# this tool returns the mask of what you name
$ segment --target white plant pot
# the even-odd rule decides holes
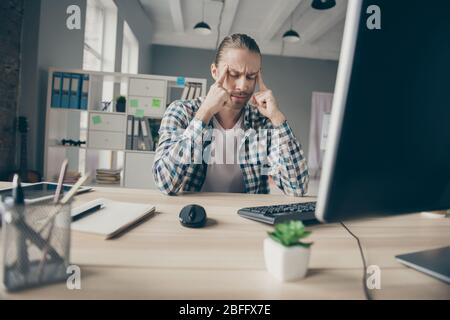
[[[266,238],[264,241],[264,256],[266,268],[274,277],[281,281],[293,281],[301,279],[305,277],[308,269],[310,254],[310,248],[305,248],[300,246],[286,247],[275,241],[270,238]]]

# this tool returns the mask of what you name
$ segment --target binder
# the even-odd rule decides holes
[[[196,93],[197,85],[194,83],[191,84],[191,85],[193,93],[192,92],[191,99],[195,99],[196,97]]]
[[[80,86],[81,82],[81,75],[77,74],[73,74],[72,73],[71,78],[71,79],[70,102],[69,107],[73,109],[79,109],[80,107],[80,100],[81,90]]]
[[[61,100],[62,80],[62,73],[58,72],[54,72],[53,74],[52,85],[52,92],[51,107],[53,108],[57,108],[61,107]]]
[[[146,120],[147,119],[142,119],[141,122],[141,127],[142,131],[143,141],[145,145],[145,150],[148,151],[152,151],[153,147],[153,144],[151,140],[151,135],[149,130],[148,123]]]
[[[188,96],[189,88],[189,83],[186,83],[183,90],[181,97],[181,100],[186,100]]]
[[[60,107],[65,108],[69,108],[70,104],[70,92],[71,78],[71,74],[63,73],[62,82],[62,88],[61,103]]]
[[[133,143],[132,150],[138,150],[139,142],[139,122],[141,122],[137,119],[134,119],[133,138]]]
[[[134,117],[130,116],[128,118],[127,132],[126,149],[128,150],[132,150],[133,144],[133,125],[134,123],[133,118]]]
[[[190,95],[191,89],[191,84],[189,83],[188,82],[186,86],[187,88],[186,95],[184,99],[187,100],[188,100]]]
[[[196,87],[195,94],[195,95],[194,99],[196,99],[201,96],[201,86],[200,84],[196,84],[195,87]]]
[[[82,75],[81,97],[80,104],[80,109],[85,110],[87,110],[88,106],[89,85],[90,80],[89,79],[89,75]]]
[[[155,151],[153,138],[151,130],[149,123],[150,119],[146,119],[145,121],[145,125],[148,133],[148,137],[149,151]]]
[[[195,85],[191,83],[190,82],[190,86],[189,84],[190,88],[189,93],[188,100],[190,100],[194,99],[195,91]]]

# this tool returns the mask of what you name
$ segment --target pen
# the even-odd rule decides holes
[[[56,216],[64,205],[75,195],[77,191],[81,186],[88,178],[90,174],[85,174],[87,175],[82,176],[71,188],[67,194],[63,197],[55,207],[55,208],[52,213],[50,213],[48,218],[43,224],[39,230],[39,233],[43,231],[47,226]]]
[[[47,238],[45,239],[47,244],[43,250],[41,260],[39,264],[38,281],[41,282],[44,274],[44,269],[46,261],[47,254],[49,250],[51,239],[55,221],[53,219],[52,221],[49,230]],[[57,204],[63,191],[63,183],[67,168],[68,164],[68,160],[66,159],[65,159],[62,164],[60,171],[60,173],[56,190],[53,201],[56,205]]]
[[[63,189],[63,183],[65,176],[68,164],[68,160],[66,159],[65,159],[62,164],[59,177],[56,191],[54,197],[54,203],[56,203],[61,199],[59,199]]]
[[[99,204],[95,206],[86,210],[85,211],[78,214],[72,217],[72,222],[78,221],[79,220],[96,212],[103,208],[103,205],[101,204]]]

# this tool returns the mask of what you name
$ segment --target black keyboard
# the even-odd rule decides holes
[[[238,214],[243,217],[265,223],[272,224],[272,225],[286,221],[293,220],[310,221],[308,220],[316,221],[315,214],[314,215],[316,202],[309,202],[305,203],[300,203],[284,205],[279,205],[267,206],[244,208],[239,210]]]

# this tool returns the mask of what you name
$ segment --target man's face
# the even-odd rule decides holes
[[[218,66],[212,64],[211,68],[212,76],[216,81],[225,70],[226,66],[228,66],[228,74],[222,86],[230,93],[232,104],[231,108],[239,110],[243,108],[250,99],[255,90],[256,83],[258,73],[261,67],[261,58],[259,54],[250,51],[246,49],[225,49],[225,50]]]

